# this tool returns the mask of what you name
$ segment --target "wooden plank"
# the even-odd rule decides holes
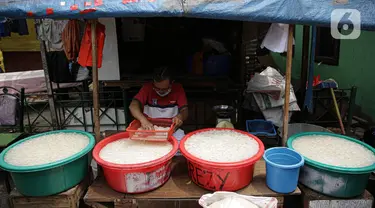
[[[179,207],[177,208],[201,208],[201,207],[198,202],[198,200],[183,200],[179,201]]]
[[[165,201],[147,200],[138,200],[136,204],[137,206],[137,208],[161,208],[159,207],[168,208],[178,208],[179,206],[179,202],[177,201]]]
[[[123,194],[115,191],[110,188],[103,177],[98,177],[89,188],[84,198],[85,203],[88,204],[96,202],[114,202],[119,199],[121,200],[128,199],[136,199],[138,201],[154,199],[166,201],[167,200],[189,200],[196,201],[203,195],[212,192],[199,187],[192,182],[190,180],[187,173],[187,167],[186,160],[182,157],[175,157],[173,163],[173,169],[171,177],[165,185],[155,190],[147,193],[130,195],[132,194]],[[255,196],[264,196],[281,197],[286,196],[274,192],[267,187],[265,181],[265,162],[262,160],[255,165],[254,178],[251,184],[245,188],[236,193]],[[301,194],[301,190],[297,188],[291,195],[297,195]]]
[[[94,208],[106,208],[108,207],[98,202],[92,202],[90,203],[86,203],[87,206]]]
[[[139,208],[134,200],[123,200],[117,199],[116,201],[115,199],[114,206],[116,208]]]

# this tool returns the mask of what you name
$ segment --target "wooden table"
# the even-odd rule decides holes
[[[176,157],[173,162],[173,169],[171,177],[162,187],[150,192],[142,194],[123,194],[115,191],[110,188],[103,177],[98,177],[89,188],[84,198],[85,203],[90,206],[98,208],[106,207],[108,203],[117,208],[123,207],[130,208],[138,207],[141,208],[145,207],[146,208],[158,207],[163,208],[175,207],[180,208],[188,207],[190,208],[199,207],[197,200],[203,195],[212,192],[202,189],[193,183],[188,176],[186,161],[183,157]],[[284,195],[279,194],[274,192],[267,187],[265,181],[265,162],[262,160],[255,165],[254,178],[250,185],[239,191],[237,193],[246,195],[259,196],[269,196],[276,197],[282,207]],[[297,188],[294,192],[288,195],[300,195],[301,191]]]

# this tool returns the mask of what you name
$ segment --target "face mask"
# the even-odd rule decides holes
[[[156,92],[159,96],[164,97],[168,95],[171,91],[170,89],[166,91],[156,91]]]

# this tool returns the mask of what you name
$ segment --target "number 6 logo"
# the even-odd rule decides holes
[[[356,39],[360,36],[361,30],[361,16],[359,11],[355,9],[334,9],[331,14],[331,34],[333,38],[338,39]]]

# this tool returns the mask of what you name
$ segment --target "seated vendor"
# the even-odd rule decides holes
[[[181,84],[175,83],[171,80],[171,77],[167,67],[162,67],[155,70],[153,78],[153,82],[145,84],[134,98],[129,107],[130,111],[134,118],[140,121],[143,128],[145,129],[152,130],[153,126],[147,119],[145,115],[151,118],[171,118],[176,127],[177,131],[173,134],[179,142],[185,134],[182,130],[178,129],[188,117],[187,98],[184,90]]]

